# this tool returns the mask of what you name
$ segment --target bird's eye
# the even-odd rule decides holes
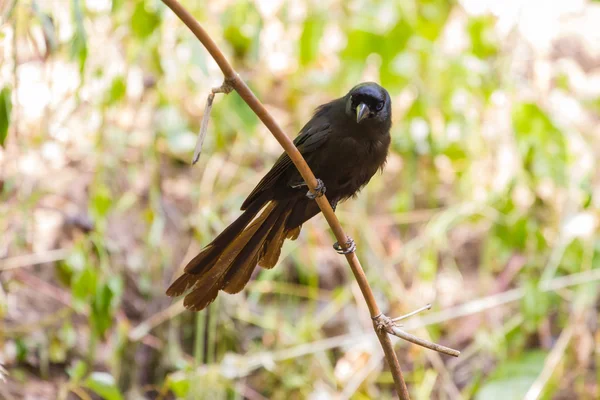
[[[377,103],[376,108],[377,111],[381,111],[383,109],[384,103],[383,101],[379,101],[381,102]]]

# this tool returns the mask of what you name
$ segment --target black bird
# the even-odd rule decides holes
[[[285,152],[258,184],[242,205],[243,214],[212,241],[186,266],[183,274],[167,290],[167,296],[179,296],[191,289],[184,299],[184,307],[197,311],[203,309],[215,299],[220,289],[228,293],[238,293],[247,284],[256,265],[270,269],[276,265],[285,239],[296,239],[300,232],[302,224],[320,212],[312,192],[306,192],[306,184]],[[375,83],[370,82],[357,85],[344,96],[318,107],[310,121],[303,128],[293,142],[319,180],[321,193],[325,191],[333,208],[340,202],[354,196],[385,163],[390,142],[391,112],[391,100],[387,90]]]

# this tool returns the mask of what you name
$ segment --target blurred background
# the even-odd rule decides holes
[[[241,202],[281,153],[279,145],[235,93],[216,97],[200,164],[189,166],[208,91],[222,82],[220,70],[185,26],[159,0],[1,0],[0,9],[0,395],[3,399],[394,399],[393,382],[372,328],[367,308],[345,260],[332,250],[333,238],[322,216],[305,223],[300,239],[285,244],[279,265],[272,270],[257,269],[251,284],[239,295],[220,295],[208,314],[187,312],[163,292],[188,259],[238,215]],[[407,320],[406,331],[463,351],[457,360],[404,342],[394,342],[413,399],[599,399],[600,336],[598,318],[600,177],[596,164],[600,151],[600,3],[592,1],[392,0],[226,0],[205,2],[186,0],[182,3],[202,24],[288,134],[294,137],[317,105],[345,94],[356,83],[370,79],[382,83],[392,95],[394,121],[391,153],[384,173],[376,176],[358,198],[338,206],[337,216],[358,245],[358,253],[383,311],[394,317],[432,302],[432,310]]]

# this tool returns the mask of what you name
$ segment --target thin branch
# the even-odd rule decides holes
[[[599,295],[589,296],[584,292],[579,292],[577,297],[571,302],[574,306],[570,318],[555,344],[553,348],[547,356],[542,370],[527,392],[524,397],[525,400],[536,400],[543,396],[544,390],[550,381],[560,363],[565,357],[565,353],[577,329],[581,324],[585,324],[585,316],[586,310],[596,302]]]
[[[58,261],[67,258],[71,251],[70,249],[63,248],[61,249],[56,249],[41,253],[35,253],[2,259],[0,259],[0,272],[25,267]]]
[[[233,88],[248,105],[271,132],[291,159],[311,191],[315,193],[318,182],[316,178],[300,153],[288,136],[284,133],[274,119],[241,78],[240,78],[214,41],[202,27],[177,0],[162,0],[188,27],[201,42],[216,62],[224,74],[225,82]],[[402,400],[410,399],[391,340],[385,331],[375,328],[376,332],[392,372],[397,393]],[[383,316],[377,304],[365,274],[354,251],[345,255],[364,297],[376,327],[378,322],[374,319]],[[348,238],[338,220],[327,198],[323,195],[315,199],[322,213],[333,231],[338,243],[346,243]],[[346,249],[346,245],[341,245]]]
[[[450,348],[425,340],[413,335],[408,333],[397,327],[392,327],[389,333],[394,335],[405,340],[423,347],[433,350],[437,352],[456,357],[460,356],[460,351]]]
[[[209,120],[213,102],[216,93],[220,93],[229,94],[234,88],[225,80],[221,86],[216,88],[212,89],[208,96],[201,124],[201,126],[194,153],[192,161],[192,165],[194,165],[198,162],[202,149],[205,138],[207,133]]]
[[[181,300],[172,304],[167,308],[153,315],[138,325],[129,332],[128,339],[133,342],[141,340],[143,338],[154,328],[165,321],[181,313],[185,309],[183,306],[183,301]]]
[[[423,311],[430,310],[432,306],[431,304],[427,304],[427,305],[409,313],[396,318],[391,319],[392,321],[393,322],[397,322],[406,319],[419,313]]]
[[[394,320],[382,314],[372,319],[377,332],[385,332],[403,339],[410,342],[435,351],[456,357],[460,355],[459,351],[422,339],[408,333],[401,329],[395,324]],[[398,318],[395,320],[404,319],[428,308],[429,305],[406,315]]]
[[[419,321],[406,323],[405,329],[415,329],[424,326],[442,323],[446,321],[481,312],[506,304],[522,299],[525,295],[526,291],[524,287],[520,287],[496,294],[480,298],[449,308],[437,313],[422,317]],[[554,292],[566,288],[591,282],[600,280],[600,269],[594,269],[555,278],[547,281],[540,282],[539,286],[539,290],[543,292]]]
[[[441,380],[441,385],[435,385],[446,392],[447,396],[443,396],[442,391],[440,394],[440,398],[444,398],[455,400],[465,400],[461,392],[455,384],[453,375],[450,372],[447,364],[442,358],[439,352],[429,352],[429,351],[424,354],[434,369],[438,371],[438,377],[436,378]],[[429,334],[425,330],[425,335]]]
[[[39,294],[41,294],[51,298],[62,304],[71,308],[75,308],[73,304],[71,294],[51,284],[24,270],[17,270],[14,274],[15,279],[34,289]],[[85,316],[89,316],[90,309],[88,304],[84,304],[81,309],[75,310]]]
[[[409,400],[410,396],[402,373],[401,368],[392,343],[388,334],[375,328],[376,333],[383,349],[395,383],[396,390],[400,399],[405,399]]]
[[[540,374],[529,389],[524,397],[525,400],[536,400],[540,398],[546,385],[551,378],[560,362],[564,359],[564,354],[572,338],[574,331],[574,323],[569,323],[562,331],[554,347],[546,359],[544,366]]]

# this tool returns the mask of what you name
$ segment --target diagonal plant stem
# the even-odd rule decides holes
[[[269,130],[287,153],[311,191],[314,193],[318,183],[316,178],[299,151],[270,114],[232,67],[216,44],[209,35],[187,10],[176,0],[162,0],[186,25],[204,46],[218,65],[224,75],[224,86],[232,87],[248,105]],[[388,334],[393,331],[385,329],[381,329],[382,321],[390,320],[380,310],[377,304],[367,278],[355,252],[351,252],[345,255],[360,288],[373,320],[373,325],[384,352],[393,376],[396,390],[401,400],[409,400],[410,398],[394,348]],[[346,243],[348,239],[331,206],[325,195],[315,198],[315,200],[337,239],[338,243]],[[345,250],[347,245],[342,245]]]

